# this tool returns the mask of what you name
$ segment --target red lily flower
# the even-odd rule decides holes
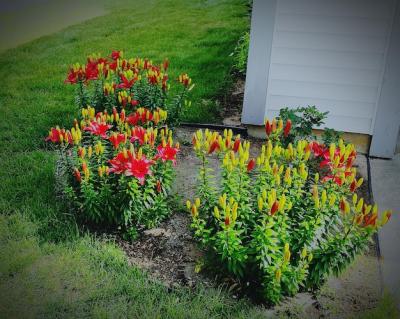
[[[118,174],[124,173],[126,170],[126,166],[129,161],[129,160],[133,158],[133,156],[130,151],[125,152],[127,153],[122,152],[118,153],[117,156],[110,160],[108,161],[111,165],[109,172],[113,173]]]
[[[247,167],[247,172],[249,172],[254,169],[255,165],[255,161],[256,160],[252,159],[248,162]]]
[[[115,149],[117,149],[120,143],[124,143],[126,142],[126,138],[125,134],[119,133],[120,134],[114,133],[108,138],[113,145]]]
[[[291,129],[292,123],[290,119],[288,119],[284,128],[284,137],[288,137],[289,134]]]
[[[165,59],[163,63],[163,67],[164,71],[167,71],[169,64],[169,60],[167,59]]]
[[[218,140],[214,140],[211,144],[209,148],[208,154],[210,154],[219,149],[220,145],[219,147],[219,143]]]
[[[65,79],[64,83],[76,84],[78,81],[82,76],[82,74],[81,69],[77,71],[76,71],[72,68],[70,68],[66,79]]]
[[[138,141],[141,146],[144,142],[144,138],[145,138],[146,131],[143,127],[139,126],[132,128],[132,136],[130,140],[132,142]]]
[[[110,69],[114,71],[116,70],[118,65],[116,60],[108,64]]]
[[[239,149],[240,143],[240,139],[238,138],[236,138],[233,146],[233,151],[236,153]]]
[[[121,68],[124,70],[126,70],[129,65],[129,63],[124,59],[123,59],[121,64]]]
[[[125,114],[125,110],[124,109],[120,112],[120,116],[119,117],[122,122],[125,122],[126,117]]]
[[[148,79],[149,83],[154,85],[157,84],[158,84],[158,78],[156,74],[151,74],[153,75],[148,75]]]
[[[67,130],[64,135],[64,141],[68,142],[69,144],[73,144],[73,140],[71,132],[68,130]]]
[[[95,61],[92,61],[88,62],[85,68],[85,79],[86,81],[90,80],[94,80],[98,79],[98,63]]]
[[[369,214],[370,215],[366,215],[364,218],[365,227],[372,225],[370,226],[375,226],[376,224],[377,218],[377,214]]]
[[[186,74],[183,74],[179,75],[178,80],[181,83],[186,87],[190,86],[191,80],[188,75],[188,74],[184,73]]]
[[[349,207],[345,200],[343,198],[340,200],[339,207],[342,213],[346,213],[346,209],[349,209]]]
[[[135,77],[130,80],[128,80],[122,73],[120,77],[122,81],[117,87],[119,88],[123,88],[127,89],[131,88],[134,84],[136,80],[136,78]]]
[[[112,127],[113,126],[105,123],[99,123],[95,121],[92,121],[89,126],[84,128],[85,131],[89,131],[90,133],[94,135],[98,135],[102,137],[103,138],[107,138],[106,131]]]
[[[168,144],[167,143],[164,147],[161,145],[160,144],[157,148],[157,154],[155,157],[155,159],[160,159],[164,162],[166,162],[168,160],[172,161],[174,165],[175,163],[176,165],[176,156],[179,150],[178,148],[172,147]]]
[[[107,59],[100,57],[101,58],[97,59],[96,63],[98,64],[102,64],[106,65],[108,61],[107,60]]]
[[[268,119],[265,124],[265,129],[267,137],[268,136],[271,134],[272,130],[272,126],[270,122],[269,121]]]
[[[322,155],[326,150],[326,148],[322,145],[316,142],[312,142],[309,144],[313,153],[315,157],[318,157]]]
[[[50,141],[54,143],[59,143],[64,142],[69,144],[73,144],[73,141],[71,132],[67,130],[67,131],[64,129],[55,128],[51,128],[51,129],[48,136],[45,140],[48,141]]]
[[[133,126],[137,125],[140,119],[140,114],[139,116],[138,112],[136,112],[131,114],[126,118],[126,122]]]
[[[120,51],[114,50],[113,52],[112,50],[111,57],[114,61],[115,60],[119,59],[121,57],[121,53]]]
[[[143,185],[145,181],[145,177],[148,175],[152,175],[152,170],[151,172],[150,168],[154,161],[148,160],[145,156],[141,156],[143,157],[139,159],[133,157],[130,160],[126,165],[126,169],[125,174],[127,176],[132,176],[136,177],[139,181],[140,184]]]
[[[273,119],[271,125],[271,129],[273,133],[275,133],[277,128],[277,124],[276,119]]]
[[[47,136],[46,141],[50,141],[54,143],[56,143],[60,142],[61,136],[61,130],[57,128],[51,128],[51,130],[48,137]]]
[[[141,112],[135,111],[137,112],[131,113],[126,119],[126,123],[127,121],[130,125],[134,126],[138,124],[144,124],[150,121],[153,121],[153,113],[146,109],[142,109],[144,110]]]
[[[329,180],[333,180],[338,186],[341,186],[343,183],[343,179],[338,176],[332,175],[328,175],[324,177],[323,176],[322,181],[323,183],[329,181]]]
[[[81,181],[81,175],[80,171],[76,168],[74,170],[74,175],[76,179],[80,184]]]

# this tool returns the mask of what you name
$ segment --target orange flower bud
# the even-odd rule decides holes
[[[229,226],[230,224],[230,217],[228,216],[226,216],[224,222],[226,226]]]
[[[249,172],[254,169],[255,165],[255,161],[256,160],[252,159],[248,162],[247,167],[247,172]]]
[[[270,213],[272,216],[278,211],[279,207],[279,202],[277,201],[275,201],[272,206],[271,209]]]
[[[292,123],[290,119],[288,119],[285,126],[284,131],[284,136],[287,137],[288,137],[289,134],[291,129]]]
[[[81,175],[80,171],[76,168],[74,170],[74,175],[76,179],[80,184],[81,181]]]
[[[192,205],[191,209],[191,213],[194,218],[196,218],[198,215],[198,211],[196,205]]]

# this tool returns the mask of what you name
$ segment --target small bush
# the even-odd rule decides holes
[[[389,220],[391,212],[384,212],[382,220],[378,220],[377,206],[371,206],[354,193],[363,181],[356,178],[356,170],[353,166],[356,156],[355,148],[352,144],[345,145],[342,140],[329,146],[302,139],[284,146],[291,135],[292,123],[274,120],[266,122],[267,141],[256,158],[250,158],[250,143],[232,135],[232,131],[224,131],[223,136],[216,132],[198,130],[193,137],[194,149],[201,162],[197,187],[198,198],[192,203],[188,201],[187,206],[193,217],[192,226],[195,236],[210,255],[209,262],[239,282],[249,284],[253,292],[257,291],[267,302],[278,303],[284,295],[293,295],[300,290],[319,287],[330,274],[339,274],[368,244],[372,235]],[[214,173],[207,160],[216,153],[219,160],[219,178],[212,177]]]
[[[172,98],[173,103],[168,105],[168,89],[167,60],[160,66],[156,66],[146,59],[122,59],[121,52],[114,51],[110,58],[89,57],[86,66],[75,65],[70,69],[66,82],[78,85],[77,102],[81,109],[79,116],[69,131],[58,127],[51,129],[47,140],[57,145],[59,150],[64,192],[70,206],[84,220],[103,225],[124,228],[127,234],[133,238],[137,236],[137,227],[152,228],[169,214],[168,195],[171,188],[179,145],[173,143],[171,130],[166,126],[167,118],[166,108],[176,117],[172,122],[177,123],[182,102],[191,87],[191,80],[186,74],[180,75],[178,81],[183,85],[179,97]]]
[[[329,128],[325,128],[322,134],[321,139],[322,137],[322,141],[325,145],[329,145],[332,143],[338,143],[339,140],[343,138],[343,132],[341,131],[337,131],[333,129]]]
[[[246,73],[248,56],[250,39],[250,33],[247,31],[241,36],[233,53],[232,54],[234,58],[234,67],[237,71],[243,75],[247,74]]]
[[[316,127],[320,127],[325,122],[322,122],[326,119],[328,112],[321,112],[314,106],[306,106],[308,107],[286,108],[281,108],[279,114],[279,118],[286,122],[290,119],[291,125],[291,129],[288,135],[284,137],[282,141],[286,147],[289,143],[293,143],[297,140],[302,139],[308,139],[313,136],[312,129]]]

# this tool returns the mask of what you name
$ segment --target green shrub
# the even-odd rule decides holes
[[[339,140],[342,139],[343,135],[343,132],[334,130],[334,129],[329,128],[325,128],[322,134],[322,141],[325,145],[329,145],[332,143],[338,143]]]
[[[288,136],[286,136],[283,142],[286,146],[290,143],[292,143],[296,140],[303,139],[307,139],[314,136],[312,132],[313,127],[319,127],[323,124],[328,112],[321,112],[314,106],[306,106],[308,107],[286,108],[281,108],[279,114],[279,118],[286,122],[290,119],[292,127]]]
[[[188,201],[187,206],[193,217],[192,226],[195,236],[208,253],[210,264],[240,282],[249,284],[253,292],[257,291],[267,302],[278,303],[284,295],[293,295],[301,289],[318,288],[330,274],[338,274],[367,246],[371,237],[390,217],[391,212],[385,212],[382,219],[378,221],[377,207],[369,205],[357,197],[355,191],[362,183],[362,179],[356,180],[356,170],[353,166],[356,154],[353,144],[346,145],[341,141],[328,147],[320,143],[296,139],[294,143],[283,147],[283,141],[291,135],[291,121],[266,121],[267,141],[256,158],[250,158],[250,143],[232,135],[232,131],[224,131],[224,135],[206,130],[196,132],[193,138],[194,148],[201,163],[197,188],[198,198],[192,203]],[[208,159],[216,152],[219,161],[218,178],[208,163]]]
[[[248,56],[250,39],[250,33],[247,31],[241,36],[233,53],[232,54],[234,58],[234,67],[237,71],[243,75],[247,74],[246,73]]]

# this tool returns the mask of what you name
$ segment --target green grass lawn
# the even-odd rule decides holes
[[[2,318],[138,318],[142,319],[169,318],[263,318],[262,309],[252,306],[248,303],[231,299],[222,290],[198,288],[193,291],[183,288],[170,291],[135,268],[129,267],[121,250],[110,244],[101,244],[92,238],[84,237],[74,242],[54,244],[39,244],[35,231],[36,225],[18,213],[11,216],[0,216],[0,312]]]

